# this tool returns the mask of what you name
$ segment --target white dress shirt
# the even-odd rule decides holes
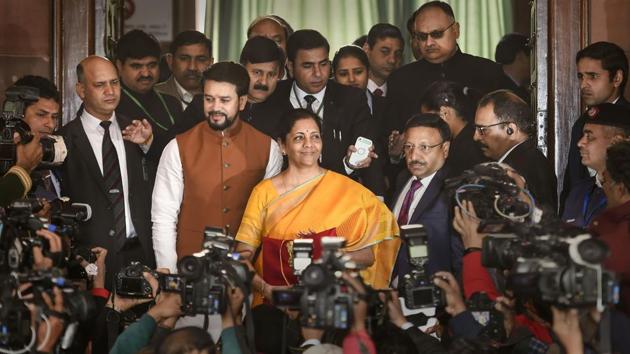
[[[300,88],[295,81],[294,81],[290,95],[290,102],[293,108],[301,108],[305,109],[308,105],[304,97],[308,95],[314,96],[316,100],[313,102],[312,106],[313,112],[317,114],[323,121],[324,117],[324,112],[323,101],[326,91],[326,87],[325,87],[317,93],[313,94],[307,93]]]
[[[421,187],[416,190],[413,197],[408,214],[408,218],[410,219],[425,192],[426,192],[427,188],[437,172],[437,171],[432,174],[424,178],[420,179]],[[412,181],[419,179],[413,175],[408,181],[398,197],[393,212],[397,220],[398,219],[405,197],[410,189],[411,187]]]
[[[118,157],[123,188],[124,196],[126,231],[126,238],[137,237],[136,232],[132,222],[129,201],[129,187],[127,167],[126,154],[122,133],[114,112],[110,120],[112,123],[109,128],[110,136]],[[101,120],[84,110],[81,116],[81,123],[86,134],[102,174],[103,174],[102,148],[102,144],[105,131],[103,127],[100,126]]]
[[[152,196],[152,208],[151,213],[153,236],[153,246],[158,268],[167,268],[173,273],[177,272],[177,259],[176,246],[178,218],[183,197],[184,186],[183,171],[177,140],[173,138],[165,147],[161,156],[158,168]],[[264,178],[271,178],[280,172],[283,161],[279,146],[276,141],[271,140],[268,164],[267,164]]]
[[[173,78],[177,90],[181,99],[180,101],[182,105],[182,110],[185,110],[190,102],[192,102],[194,95],[182,87],[178,82],[176,78]]]
[[[373,80],[369,79],[368,78],[368,82],[367,89],[372,93],[377,89],[381,89],[382,93],[382,97],[386,97],[387,91],[387,82],[380,86],[376,84]]]

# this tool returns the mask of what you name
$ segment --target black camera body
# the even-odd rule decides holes
[[[6,90],[6,99],[3,105],[3,110],[0,119],[0,175],[5,174],[11,166],[15,165],[17,148],[14,142],[14,134],[17,133],[20,137],[20,144],[27,144],[32,141],[33,135],[27,123],[23,120],[26,106],[30,102],[36,102],[39,98],[39,89],[27,86],[12,86]],[[42,161],[42,166],[50,166],[62,164],[67,155],[67,149],[63,137],[50,135],[49,136],[41,137],[40,142],[43,152]]]
[[[399,279],[399,287],[405,300],[405,306],[410,309],[416,309],[432,307],[442,307],[446,305],[445,296],[440,288],[435,285],[432,278],[427,272],[425,268],[429,258],[428,241],[428,236],[423,225],[417,224],[401,225],[401,237],[408,247],[409,253],[408,259],[412,267],[411,272],[407,274],[401,279]]]
[[[221,314],[225,312],[228,301],[227,297],[228,287],[240,287],[247,295],[251,284],[252,274],[245,265],[238,261],[238,254],[231,254],[233,239],[228,236],[219,228],[207,227],[204,232],[203,251],[194,255],[184,257],[178,263],[178,275],[161,275],[160,280],[160,290],[179,293],[182,299],[182,312],[187,315],[206,315]]]
[[[604,270],[601,264],[608,254],[608,248],[602,241],[584,233],[578,234],[569,228],[564,232],[548,232],[559,230],[537,225],[527,230],[521,228],[519,234],[501,235],[489,235],[484,238],[482,246],[482,263],[485,267],[511,270],[506,284],[518,295],[522,297],[538,296],[544,301],[558,306],[573,307],[597,306],[602,308],[607,304],[614,304],[618,303],[619,289],[614,273]]]
[[[321,241],[322,249],[322,257],[316,262],[311,264],[302,271],[300,281],[303,291],[300,301],[301,319],[301,324],[306,327],[315,328],[324,328],[347,329],[351,327],[353,319],[353,306],[356,299],[356,294],[352,293],[347,285],[341,278],[341,272],[348,269],[357,269],[356,265],[347,256],[342,254],[340,250],[345,245],[345,239],[338,237],[323,237]]]
[[[146,272],[151,274],[158,278],[158,274],[148,267],[137,262],[132,262],[131,264],[120,271],[116,276],[115,282],[116,294],[121,296],[133,298],[153,298],[153,290],[150,283],[144,278],[143,273]]]
[[[504,317],[502,313],[495,308],[495,302],[491,300],[485,292],[477,292],[472,294],[466,303],[467,309],[472,314],[474,319],[482,325],[484,326],[479,335],[479,337],[499,342],[503,342],[506,338],[506,333],[504,325]]]

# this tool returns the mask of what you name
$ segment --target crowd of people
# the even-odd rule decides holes
[[[16,267],[6,265],[9,243],[2,241],[1,268],[3,283],[15,278],[19,284],[0,297],[1,352],[136,353],[489,353],[630,352],[630,260],[623,255],[630,245],[630,105],[623,95],[628,75],[628,60],[622,48],[610,42],[595,42],[576,53],[577,75],[585,111],[574,123],[561,196],[552,163],[537,147],[529,90],[529,47],[527,36],[509,33],[496,45],[496,62],[462,52],[457,43],[461,28],[451,7],[444,1],[429,1],[413,12],[407,24],[411,43],[406,43],[398,26],[376,23],[365,36],[331,54],[327,39],[314,29],[294,29],[278,15],[261,16],[252,22],[238,62],[213,62],[211,40],[198,31],[179,32],[163,56],[157,39],[141,30],[131,30],[118,39],[115,58],[88,56],[76,66],[76,93],[83,102],[74,119],[61,127],[59,90],[47,79],[29,74],[14,84],[38,89],[38,100],[26,100],[23,119],[34,136],[27,144],[15,133],[16,162],[0,180],[0,206],[7,208],[5,224],[10,227],[16,200],[29,196],[42,202],[37,217],[50,217],[61,199],[89,205],[92,216],[78,223],[76,236],[71,241],[51,227],[32,231],[45,242],[33,244],[33,258],[23,282]],[[551,224],[588,234],[606,249],[604,257],[575,264],[600,270],[584,287],[597,288],[598,300],[575,300],[585,294],[560,281],[551,286],[576,296],[564,302],[547,296],[534,281],[527,297],[511,276],[521,268],[494,269],[488,265],[490,237],[498,223],[482,214],[483,193],[461,200],[458,187],[477,173],[483,177],[465,185],[516,192],[489,202],[505,232]],[[309,325],[308,313],[278,304],[278,295],[322,279],[302,279],[296,268],[300,240],[312,240],[312,262],[346,262],[330,276],[353,298],[347,326]],[[191,254],[212,270],[217,245],[208,241],[208,227],[218,227],[234,243],[229,251],[248,270],[243,282],[228,281],[220,300],[226,304],[211,316],[190,310],[189,290],[167,291],[169,275],[194,272],[185,262]],[[78,247],[87,248],[92,256],[69,254],[85,269],[83,289],[89,291],[91,312],[82,317],[67,309],[71,298],[57,281],[47,292],[33,275],[67,266],[58,256]],[[427,316],[438,319],[428,330],[413,309],[408,282],[419,273],[427,275],[425,284],[444,296]],[[15,297],[28,305],[32,338],[23,343],[6,333],[19,333],[4,311]],[[60,166],[41,165],[43,137],[61,135],[68,152]],[[121,273],[131,277],[130,264],[149,287],[145,298],[120,294]],[[608,302],[602,303],[602,274],[610,271],[618,286]],[[426,236],[424,251],[406,237],[419,223]],[[332,259],[327,244],[334,237],[343,237],[344,243]],[[411,47],[416,61],[401,65],[406,44]],[[478,318],[483,298],[489,302],[490,318]],[[573,244],[568,232],[554,234],[566,245]],[[164,59],[170,75],[159,70]],[[502,202],[516,207],[502,209]]]

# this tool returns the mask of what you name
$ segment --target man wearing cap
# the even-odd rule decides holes
[[[287,42],[290,35],[294,33],[293,29],[286,20],[279,16],[275,15],[264,15],[266,16],[261,16],[253,20],[249,26],[247,32],[247,38],[250,39],[254,37],[260,36],[268,38],[272,40],[282,49],[286,57],[287,49]],[[279,75],[281,79],[288,79],[288,73],[283,62]]]
[[[596,216],[600,214],[607,206],[607,199],[601,186],[601,177],[606,165],[606,149],[615,141],[630,136],[630,110],[622,106],[609,103],[604,103],[589,108],[585,114],[585,123],[582,136],[577,145],[580,152],[582,164],[595,171],[596,175],[584,180],[577,184],[570,190],[562,216],[563,220],[576,226],[586,228]]]

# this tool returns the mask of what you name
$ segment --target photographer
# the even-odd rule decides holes
[[[0,180],[0,207],[5,207],[14,201],[25,197],[27,192],[32,188],[32,181],[29,173],[40,163],[43,154],[40,142],[40,137],[38,133],[33,133],[34,137],[32,141],[27,144],[20,144],[20,138],[17,132],[14,136],[14,141],[16,145],[16,164],[10,168],[4,176]]]

